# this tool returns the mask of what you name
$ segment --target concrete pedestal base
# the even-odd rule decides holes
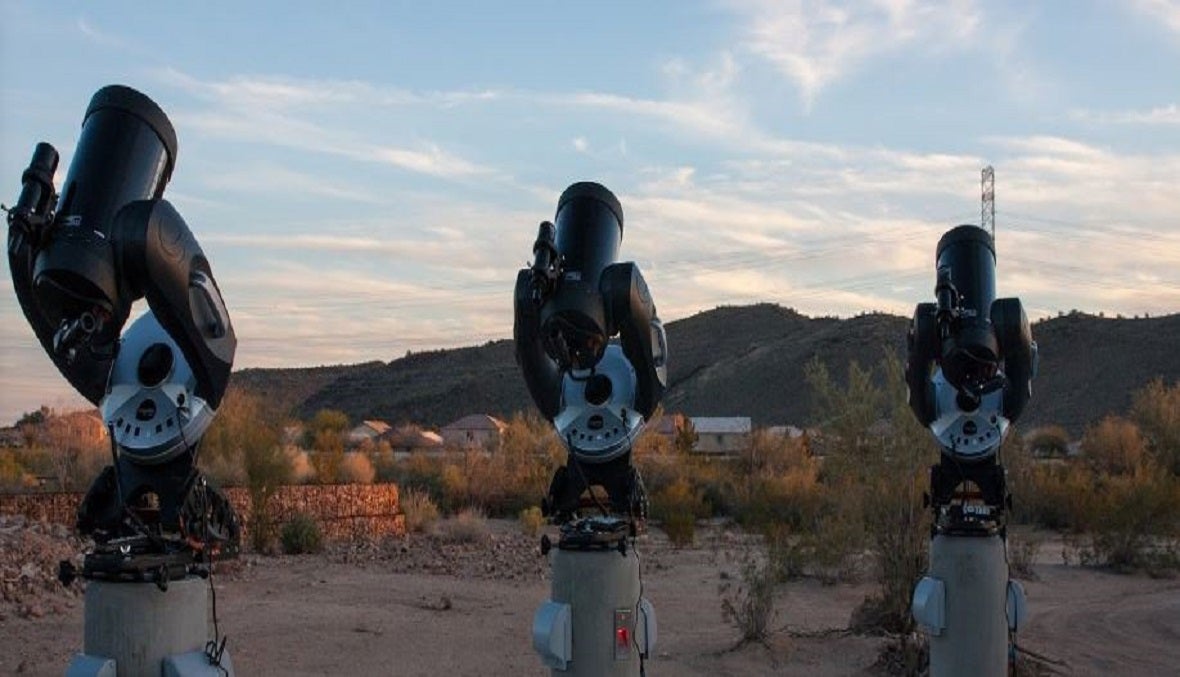
[[[91,677],[116,674],[120,677],[174,675],[178,677],[233,674],[232,663],[226,651],[221,666],[210,666],[204,656],[204,647],[212,637],[209,612],[208,581],[195,577],[170,582],[166,591],[161,591],[155,584],[94,581],[88,583],[85,596],[84,623],[84,654],[77,655],[66,672],[67,677]]]
[[[640,650],[654,643],[655,617],[650,604],[640,604],[639,562],[633,550],[622,556],[617,550],[591,551],[553,549],[551,555],[552,573],[551,602],[569,607],[571,642],[570,660],[565,669],[553,669],[554,677],[637,677],[640,673]]]
[[[1008,597],[1008,567],[1006,562],[1004,541],[998,536],[984,537],[969,537],[936,535],[931,541],[929,577],[942,581],[945,593],[944,615],[945,625],[940,634],[930,635],[930,677],[1001,677],[1007,674],[1008,644],[1008,622],[1006,616]]]

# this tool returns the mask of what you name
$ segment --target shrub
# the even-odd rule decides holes
[[[1144,465],[1147,460],[1146,442],[1136,425],[1130,421],[1116,416],[1108,416],[1099,423],[1088,428],[1082,440],[1081,447],[1083,456],[1098,474],[1123,475],[1131,474]]]
[[[525,534],[531,537],[538,535],[545,522],[541,508],[535,506],[531,506],[522,510],[519,514],[519,519],[522,530]]]
[[[1170,387],[1166,386],[1162,380],[1156,379],[1135,394],[1131,410],[1131,416],[1140,428],[1154,457],[1161,466],[1176,476],[1180,476],[1180,381]]]
[[[679,547],[691,545],[694,539],[696,518],[708,516],[709,510],[699,490],[695,490],[686,479],[682,478],[652,496],[652,516],[660,521],[663,529],[674,546]]]
[[[337,482],[344,484],[371,484],[375,477],[376,471],[368,455],[362,452],[350,452],[344,454],[337,469]]]
[[[1068,455],[1069,449],[1069,436],[1067,431],[1059,425],[1050,425],[1038,428],[1030,432],[1027,437],[1027,447],[1032,455],[1039,458],[1054,457],[1064,457]]]
[[[1169,473],[1157,468],[1147,468],[1134,475],[1097,478],[1082,507],[1084,523],[1088,533],[1080,539],[1079,559],[1083,565],[1110,567],[1117,571],[1145,570],[1152,574],[1180,568],[1180,544],[1176,541],[1180,533],[1180,483]]]
[[[12,450],[0,450],[0,491],[20,491],[30,488],[35,485],[35,479],[20,462]]]
[[[400,506],[405,518],[406,529],[412,533],[425,533],[439,519],[439,509],[429,494],[420,490],[411,489],[401,493]]]
[[[321,483],[332,484],[339,481],[338,474],[344,455],[344,435],[349,423],[347,415],[341,411],[323,408],[314,415],[307,432],[315,452],[311,459],[316,471],[316,477]]]
[[[722,618],[740,631],[739,645],[754,642],[764,642],[769,635],[770,625],[776,616],[774,595],[775,585],[775,575],[769,562],[761,560],[753,550],[747,550],[741,557],[739,565],[739,581],[727,580],[720,586]]]
[[[296,513],[281,529],[280,540],[284,554],[293,554],[316,553],[321,551],[323,547],[322,533],[318,524],[311,516],[304,513]]]
[[[315,477],[315,469],[311,462],[310,457],[307,451],[289,446],[285,451],[291,470],[291,481],[296,484],[307,484],[312,482]]]
[[[1032,534],[1018,536],[1010,531],[1006,543],[1007,558],[1011,576],[1027,580],[1036,580],[1037,576],[1033,568],[1042,544],[1042,539]]]
[[[445,542],[456,543],[482,543],[490,540],[490,530],[486,516],[481,509],[468,507],[462,510],[455,515],[435,524],[434,534]]]

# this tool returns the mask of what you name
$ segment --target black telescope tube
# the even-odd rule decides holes
[[[112,84],[99,90],[92,98],[83,120],[81,133],[62,192],[56,223],[64,227],[82,227],[108,236],[115,213],[128,202],[162,197],[173,168],[177,152],[176,133],[164,112],[147,96],[131,88]]]
[[[577,279],[597,290],[600,275],[604,267],[616,262],[623,232],[623,211],[618,199],[604,186],[591,182],[579,182],[568,187],[560,197],[554,222],[556,229],[556,247],[563,257],[562,267],[567,279]],[[570,273],[576,273],[576,277],[571,278]]]
[[[961,225],[945,233],[936,247],[936,263],[939,274],[939,287],[944,288],[947,274],[957,302],[957,318],[942,327],[948,334],[944,335],[940,346],[942,370],[948,381],[957,389],[980,387],[991,378],[1000,359],[999,348],[990,318],[992,305],[995,299],[995,254],[991,237],[985,230],[972,225]],[[960,406],[969,411],[978,404],[977,400],[960,400]],[[940,323],[942,318],[944,295],[940,292]]]
[[[603,269],[616,262],[623,229],[622,209],[616,197],[605,187],[593,182],[579,182],[570,186],[560,196],[554,221],[556,249],[560,257],[560,275],[553,294],[541,310],[540,317],[546,352],[563,368],[585,369],[594,366],[602,356],[609,338],[617,330],[609,325],[605,307],[599,285]]]
[[[110,234],[118,211],[130,202],[161,197],[172,172],[177,148],[175,131],[163,111],[146,95],[125,86],[113,85],[99,90],[92,98],[82,122],[82,130],[61,195],[47,246],[38,253],[33,270],[34,292],[47,322],[52,326],[75,321],[98,309],[101,315],[124,316],[129,308],[120,307],[121,291]],[[116,338],[112,324],[106,341]]]
[[[960,306],[965,312],[961,319],[966,324],[989,321],[991,306],[995,298],[995,254],[992,239],[986,230],[973,225],[960,225],[944,234],[936,247],[936,268],[950,270],[950,280],[957,292]]]

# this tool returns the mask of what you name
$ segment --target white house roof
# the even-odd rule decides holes
[[[363,426],[371,429],[379,434],[382,434],[391,430],[391,426],[386,422],[378,420],[364,420],[358,428]]]
[[[752,429],[752,419],[748,417],[692,417],[691,421],[695,432],[699,434],[749,434]]]
[[[445,432],[454,431],[483,430],[496,430],[501,431],[505,428],[507,424],[497,418],[483,414],[473,414],[461,418],[443,427],[441,430]]]
[[[777,425],[775,426],[770,426],[766,428],[767,434],[794,439],[803,436],[806,432],[802,429],[792,425]]]

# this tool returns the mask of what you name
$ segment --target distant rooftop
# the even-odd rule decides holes
[[[752,417],[692,417],[691,421],[695,432],[699,434],[749,434],[752,430]]]
[[[485,414],[472,414],[461,418],[448,424],[442,428],[442,431],[493,430],[503,430],[507,425],[504,421]]]

